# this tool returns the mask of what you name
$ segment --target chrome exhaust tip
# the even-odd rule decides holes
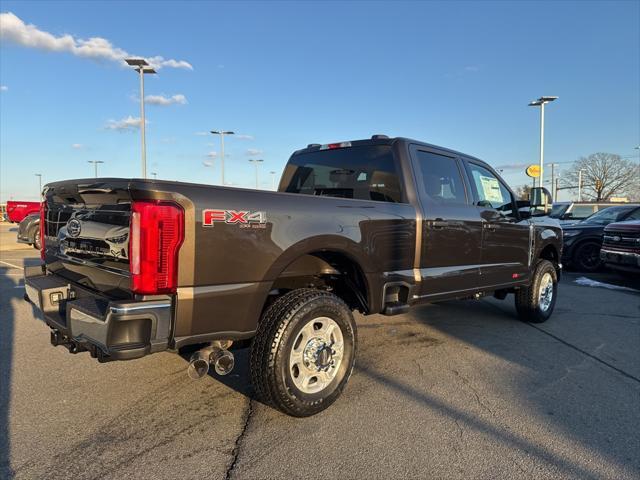
[[[209,362],[210,353],[209,349],[203,349],[194,353],[191,357],[188,367],[187,371],[188,375],[191,379],[196,380],[200,379],[206,376],[208,372],[210,363]]]
[[[196,352],[191,356],[187,371],[188,375],[191,379],[196,380],[204,378],[208,373],[210,366],[214,365],[214,371],[219,375],[223,376],[228,374],[233,370],[235,363],[234,355],[228,350],[219,346],[223,342],[214,342],[213,344]],[[230,346],[231,342],[227,342],[224,346]]]
[[[211,360],[214,366],[214,369],[217,374],[223,376],[229,374],[233,370],[235,363],[234,355],[229,351],[225,349],[215,348],[211,356]]]

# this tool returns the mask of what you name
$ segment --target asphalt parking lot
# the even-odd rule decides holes
[[[33,248],[10,250],[3,230],[0,257],[0,478],[35,478],[311,478],[640,478],[640,286],[606,273],[587,277],[620,288],[614,289],[577,282],[583,275],[567,273],[561,283],[555,314],[547,323],[533,326],[519,322],[514,316],[513,299],[450,302],[417,308],[405,316],[357,316],[360,342],[355,372],[343,396],[329,409],[311,419],[292,419],[255,401],[247,380],[247,349],[237,351],[237,369],[227,377],[209,376],[199,382],[188,379],[184,358],[166,352],[135,361],[99,364],[86,353],[71,356],[63,347],[50,347],[48,330],[23,297],[21,266],[39,262]]]

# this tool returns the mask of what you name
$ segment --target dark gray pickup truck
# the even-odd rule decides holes
[[[517,201],[508,186],[489,165],[466,154],[412,140],[375,135],[371,139],[323,145],[312,144],[292,155],[284,171],[277,193],[166,181],[109,178],[72,180],[45,185],[41,216],[42,266],[25,268],[26,297],[43,312],[54,345],[65,345],[72,353],[87,351],[100,361],[134,359],[157,352],[190,346],[195,352],[187,370],[195,378],[205,375],[211,365],[223,375],[233,367],[232,346],[251,344],[251,377],[258,398],[293,416],[308,416],[323,410],[338,397],[352,373],[356,349],[356,326],[352,313],[393,315],[406,312],[412,305],[449,299],[476,298],[490,294],[502,299],[513,292],[519,318],[531,322],[547,321],[554,308],[560,271],[562,233],[556,221],[543,217],[549,210],[548,191],[534,189],[531,202]]]

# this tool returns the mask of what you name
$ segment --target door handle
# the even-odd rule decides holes
[[[491,223],[486,222],[484,223],[483,224],[483,229],[488,230],[486,231],[494,232],[496,229],[496,225]]]
[[[429,224],[432,228],[437,229],[441,229],[449,226],[449,222],[444,220],[440,218],[437,218],[437,219],[430,221]]]

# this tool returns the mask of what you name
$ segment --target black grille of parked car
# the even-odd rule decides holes
[[[612,247],[621,248],[640,247],[640,233],[636,232],[624,231],[607,231],[605,235],[604,234],[603,246],[607,246]]]

